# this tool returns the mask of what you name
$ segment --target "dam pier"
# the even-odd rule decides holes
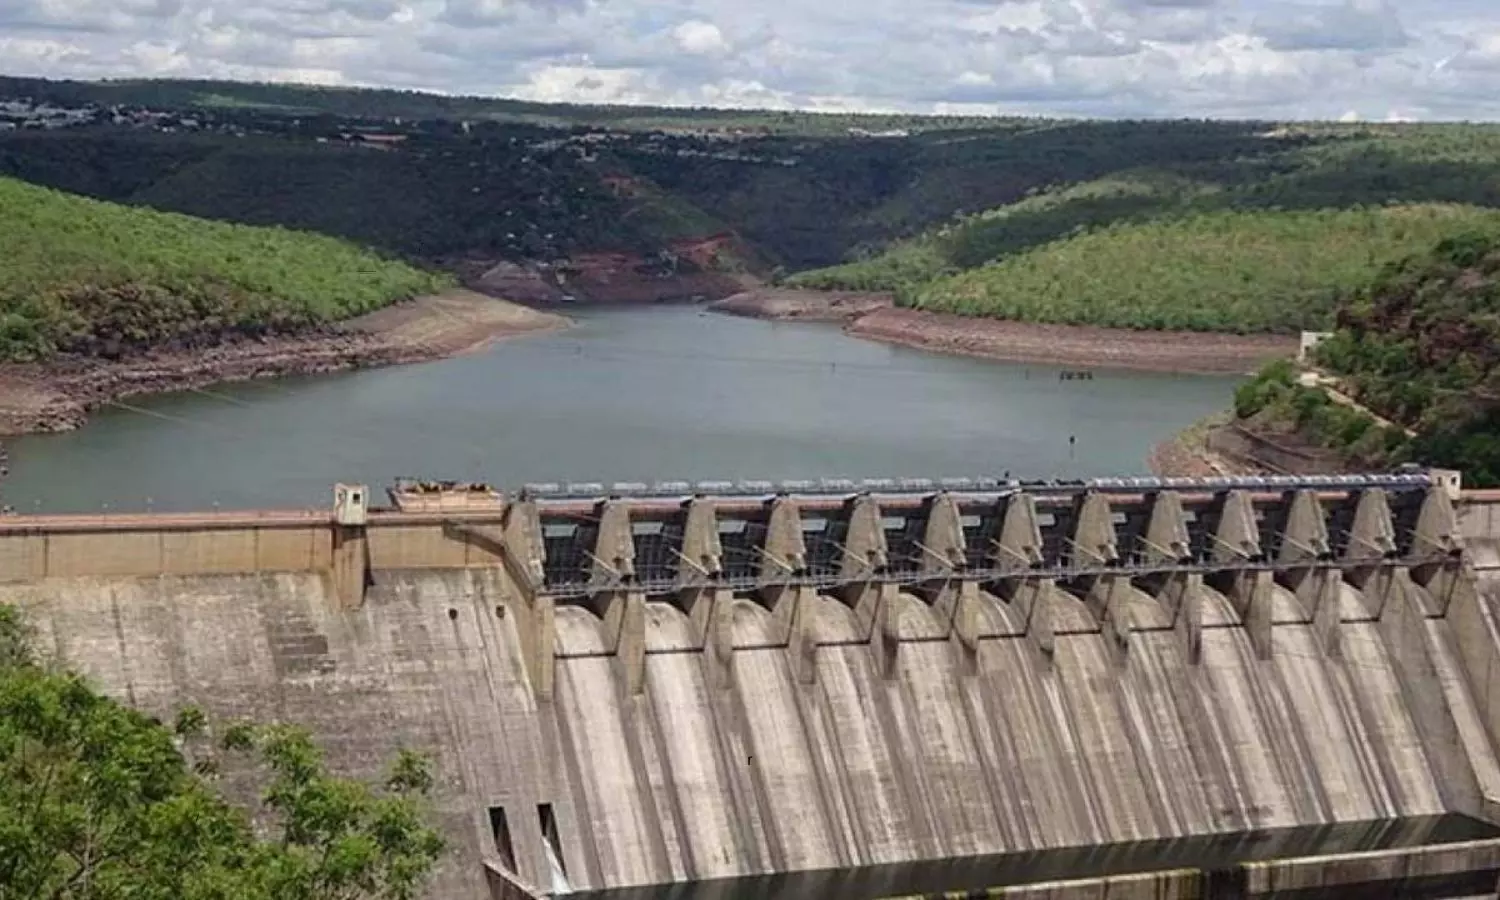
[[[1033,898],[1495,897],[1500,874],[1500,617],[1490,579],[1500,566],[1500,495],[1460,490],[1457,473],[1432,470],[1361,476],[1024,482],[976,479],[530,486],[510,494],[475,486],[398,484],[378,509],[363,485],[338,485],[331,510],[0,518],[0,601],[25,607],[46,644],[118,698],[163,718],[192,703],[216,718],[293,721],[310,727],[336,770],[372,777],[402,747],[435,756],[437,816],[453,847],[431,886],[434,898],[578,893],[602,897],[894,897],[954,890]]]

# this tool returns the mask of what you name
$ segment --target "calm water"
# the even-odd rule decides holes
[[[1151,445],[1230,401],[1234,378],[1097,372],[1091,381],[1059,381],[1057,368],[1007,365],[896,348],[846,337],[832,326],[760,322],[676,307],[583,312],[578,327],[553,335],[502,342],[483,354],[421,365],[264,383],[219,386],[212,391],[131,400],[146,413],[111,408],[78,432],[15,440],[5,495],[18,510],[66,511],[156,509],[325,505],[335,480],[363,482],[381,490],[399,475],[484,480],[507,487],[529,481],[637,481],[700,479],[1013,475],[1022,476],[1140,474]]]

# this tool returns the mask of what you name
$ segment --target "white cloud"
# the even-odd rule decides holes
[[[150,75],[305,80],[573,101],[1120,116],[1228,116],[1336,118],[1351,110],[1366,118],[1500,118],[1500,8],[1490,0],[1144,0],[600,0],[0,0],[0,70],[16,74],[80,77]]]
[[[673,37],[684,51],[694,54],[717,54],[727,50],[728,46],[719,28],[712,23],[696,20],[680,23],[672,31]]]

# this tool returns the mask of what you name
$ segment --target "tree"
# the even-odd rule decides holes
[[[321,753],[304,731],[291,726],[238,724],[226,729],[218,742],[209,739],[207,718],[194,708],[182,711],[172,729],[95,691],[83,677],[40,661],[16,609],[0,605],[0,900],[115,900],[366,900],[403,900],[416,896],[443,850],[443,839],[423,820],[423,801],[433,782],[427,760],[408,751],[399,755],[382,790],[326,773]],[[222,754],[254,764],[263,775],[259,835],[249,813],[226,802],[214,789]]]

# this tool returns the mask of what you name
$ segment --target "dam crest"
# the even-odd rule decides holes
[[[1500,824],[1500,630],[1487,576],[1496,559],[1495,497],[1460,490],[1449,472],[1301,479],[1138,479],[532,487],[515,493],[397,487],[391,509],[370,509],[366,487],[340,485],[332,512],[8,518],[0,522],[0,599],[28,607],[44,637],[113,694],[158,715],[195,703],[217,716],[305,722],[341,769],[370,775],[401,746],[428,750],[438,761],[440,820],[456,848],[434,884],[435,897],[513,896],[524,890],[583,892],[691,882],[724,886],[780,873],[866,872],[859,897],[906,891],[900,866],[1097,847],[1103,858],[1146,843],[1261,835],[1260,848],[1210,868],[1123,862],[1092,876],[1006,886],[1014,896],[1265,896],[1411,882],[1432,889],[1412,896],[1492,895],[1500,873],[1500,828],[1472,840],[1441,840],[1433,823],[1447,815]],[[1404,828],[1401,844],[1374,849],[1348,836],[1351,828]],[[831,875],[816,896],[856,896]]]

